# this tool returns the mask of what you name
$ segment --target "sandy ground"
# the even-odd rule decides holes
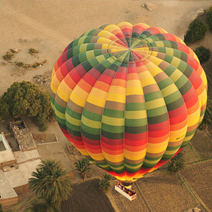
[[[119,22],[126,21],[130,22],[134,24],[141,22],[154,26],[161,27],[174,34],[182,38],[190,22],[194,15],[194,12],[200,8],[207,9],[212,3],[212,1],[188,1],[174,1],[170,0],[162,1],[148,1],[154,3],[156,7],[154,10],[150,11],[141,6],[147,1],[139,0],[73,0],[68,1],[64,0],[57,1],[57,0],[2,0],[0,3],[0,32],[1,30],[0,49],[0,95],[2,95],[13,82],[25,80],[32,81],[34,75],[47,73],[50,78],[52,67],[63,50],[72,40],[77,38],[83,33],[88,30],[100,27],[102,25],[108,23],[118,24]],[[18,68],[14,65],[14,61],[20,61],[29,64],[36,62],[41,62],[47,59],[47,63],[37,69],[25,70]],[[2,57],[11,49],[18,49],[19,51],[12,60],[11,63],[5,62]],[[40,53],[36,56],[33,56],[28,53],[29,48],[37,49]]]

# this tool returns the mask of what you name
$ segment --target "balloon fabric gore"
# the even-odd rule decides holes
[[[127,22],[123,22],[116,25],[112,24],[104,25],[97,29],[90,30],[69,44],[55,64],[52,74],[51,89],[51,103],[59,125],[62,131],[69,141],[85,156],[119,180],[125,185],[133,183],[144,175],[158,168],[179,152],[192,138],[204,115],[207,99],[207,79],[195,53],[179,38],[158,27],[151,27],[142,23],[133,25]]]

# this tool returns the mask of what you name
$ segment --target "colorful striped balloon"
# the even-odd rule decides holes
[[[123,21],[117,25],[110,24],[102,26],[98,29],[90,30],[68,45],[61,56],[57,61],[53,69],[51,85],[51,103],[60,127],[67,139],[85,156],[90,158],[100,167],[117,178],[125,184],[134,182],[145,174],[154,170],[162,165],[179,152],[190,141],[203,117],[207,100],[207,79],[195,53],[179,38],[158,27],[151,27],[142,23],[134,25]]]

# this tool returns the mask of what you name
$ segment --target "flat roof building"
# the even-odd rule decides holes
[[[0,167],[7,166],[9,166],[17,162],[16,161],[16,160],[12,150],[3,132],[0,135]]]

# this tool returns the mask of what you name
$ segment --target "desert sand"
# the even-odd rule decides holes
[[[88,30],[97,28],[106,23],[117,24],[123,21],[127,21],[133,24],[141,22],[149,25],[163,28],[167,31],[176,35],[183,39],[184,34],[189,24],[195,17],[197,9],[206,9],[212,4],[211,0],[206,1],[191,0],[179,1],[168,0],[164,1],[124,0],[61,0],[2,0],[0,3],[0,28],[1,32],[0,47],[0,94],[1,96],[14,81],[33,81],[33,76],[46,74],[50,78],[52,68],[57,59],[61,54],[65,47],[72,41]],[[39,68],[26,70],[22,68],[18,68],[14,64],[15,61],[30,64],[43,61],[48,60],[45,64]],[[18,52],[10,63],[1,58],[11,49],[18,49]],[[28,53],[29,48],[33,48],[39,51],[38,56],[33,56]],[[152,11],[143,6],[146,2],[155,4]]]

